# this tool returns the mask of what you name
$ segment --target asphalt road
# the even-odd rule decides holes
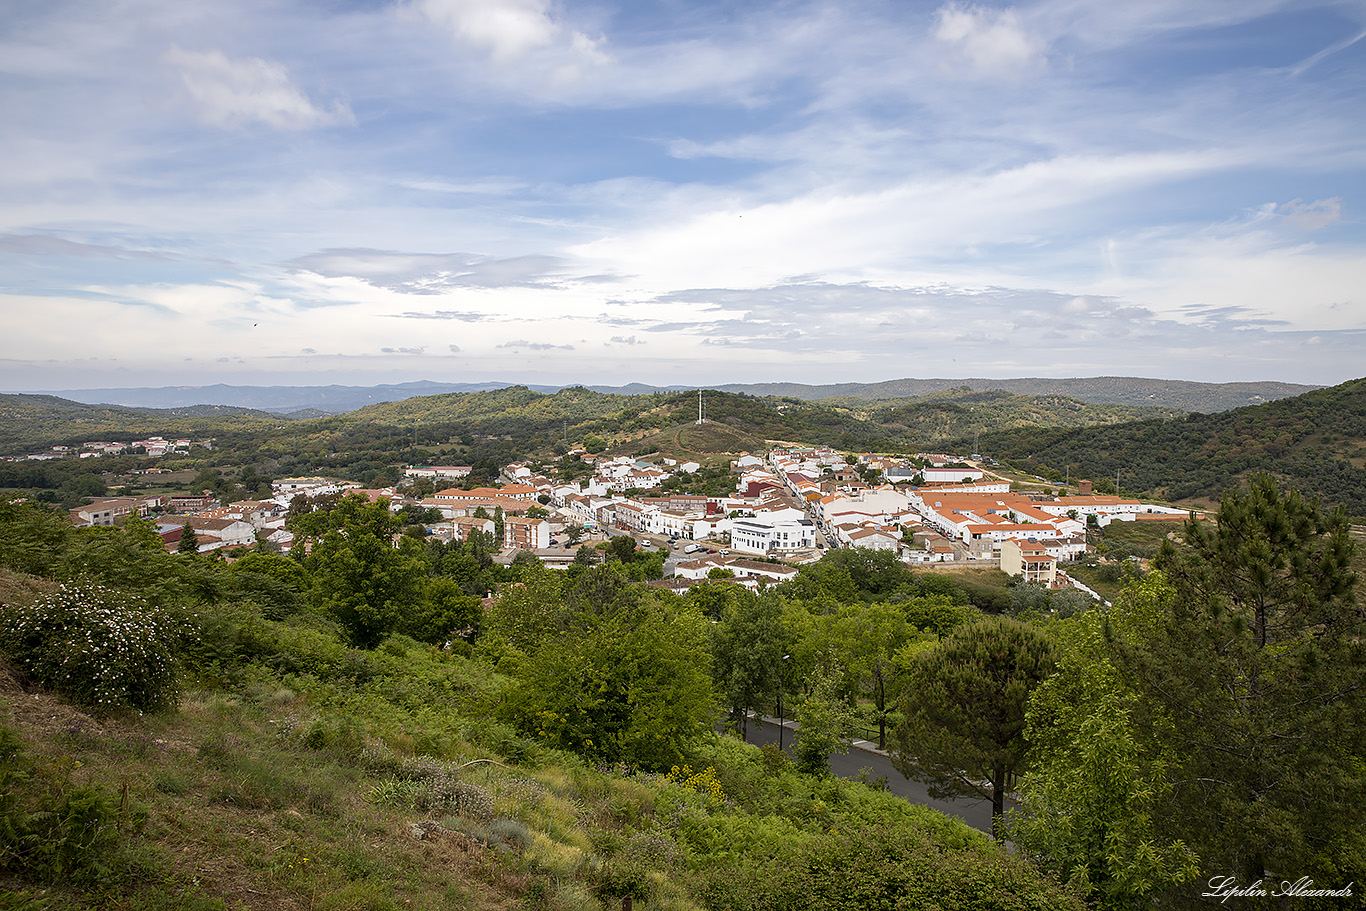
[[[892,766],[890,760],[881,754],[855,748],[847,754],[832,756],[829,763],[833,773],[840,777],[853,780],[858,778],[861,770],[867,768],[870,779],[886,776],[889,791],[911,802],[927,806],[946,814],[961,819],[978,830],[991,833],[991,806],[989,801],[964,799],[941,800],[930,797],[926,786],[906,778]],[[777,723],[751,718],[748,728],[747,741],[757,746],[779,741]],[[791,755],[793,740],[801,734],[789,728],[783,733],[783,748]]]

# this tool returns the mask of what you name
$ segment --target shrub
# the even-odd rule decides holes
[[[65,584],[55,592],[31,604],[0,606],[0,644],[29,678],[101,714],[127,708],[152,710],[173,705],[176,700],[176,672],[171,645],[175,635],[168,617],[135,596],[94,585]]]
[[[10,730],[0,727],[0,871],[34,882],[88,884],[110,881],[117,870],[122,829],[139,827],[146,817],[144,811],[97,788],[75,786],[64,772],[69,773],[70,764],[58,766],[55,777],[36,768],[24,754],[22,743]]]

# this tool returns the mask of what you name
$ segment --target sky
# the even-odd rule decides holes
[[[1142,376],[1222,382],[1264,379],[1330,385],[1366,374],[1366,3],[1305,0],[1042,0],[1011,5],[926,2],[463,0],[6,0],[0,34],[0,390],[169,385],[378,383],[407,381],[697,385],[750,382],[870,382],[903,377]]]

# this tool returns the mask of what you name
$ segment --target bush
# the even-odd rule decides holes
[[[102,715],[123,708],[150,710],[171,706],[176,702],[176,672],[171,643],[175,640],[171,622],[165,615],[134,596],[98,586],[68,584],[32,604],[0,606],[0,646],[15,660],[25,676]]]
[[[146,816],[140,808],[133,808],[112,795],[93,787],[78,787],[62,774],[54,778],[40,773],[26,757],[20,740],[10,730],[0,727],[0,871],[34,882],[87,884],[105,882],[116,873],[122,829],[127,825],[139,826]]]

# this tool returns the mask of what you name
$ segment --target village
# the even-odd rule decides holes
[[[581,546],[628,534],[643,549],[662,549],[667,586],[677,590],[719,575],[751,588],[793,578],[798,565],[815,561],[830,548],[858,547],[890,552],[907,564],[951,564],[1000,569],[1012,577],[1054,589],[1075,586],[1095,595],[1066,574],[1067,565],[1088,553],[1087,528],[1118,522],[1178,522],[1189,514],[1184,509],[1091,492],[1091,482],[1080,480],[1075,493],[1059,488],[1026,489],[986,470],[984,460],[925,453],[912,458],[846,455],[828,447],[776,447],[762,455],[741,453],[728,463],[735,482],[732,495],[716,496],[659,489],[671,477],[686,480],[701,469],[699,462],[598,455],[577,448],[566,455],[592,473],[572,481],[555,480],[552,468],[532,462],[514,462],[502,468],[496,486],[460,487],[472,470],[466,466],[410,466],[397,486],[374,489],[322,476],[273,480],[271,498],[222,503],[209,489],[184,495],[101,498],[69,511],[75,526],[120,524],[131,513],[148,518],[168,548],[179,549],[188,528],[199,553],[258,545],[286,552],[295,542],[286,519],[322,498],[351,494],[388,500],[391,510],[420,518],[421,534],[462,541],[477,530],[501,546],[501,561],[529,552],[549,567],[567,567]]]

